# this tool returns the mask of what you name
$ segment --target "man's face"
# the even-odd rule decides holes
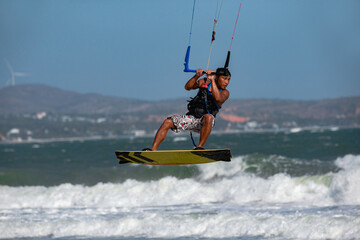
[[[225,76],[221,75],[217,77],[217,83],[218,87],[222,89],[226,89],[226,88],[229,84],[231,76]]]

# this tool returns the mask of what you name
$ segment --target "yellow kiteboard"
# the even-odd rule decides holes
[[[157,151],[115,151],[119,164],[128,163],[144,164],[153,165],[173,165],[196,164],[207,163],[221,161],[231,162],[231,154],[230,149],[211,149],[209,150],[179,150]]]

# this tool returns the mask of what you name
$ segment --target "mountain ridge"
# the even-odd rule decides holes
[[[19,114],[33,114],[39,112],[50,112],[62,114],[103,115],[111,115],[122,114],[137,115],[143,118],[148,118],[153,115],[161,117],[175,113],[186,113],[187,98],[182,98],[159,101],[151,101],[110,96],[104,96],[100,94],[92,93],[79,93],[45,85],[37,84],[27,84],[8,87],[0,89],[0,115]],[[360,96],[348,97],[319,100],[294,100],[272,99],[229,99],[220,112],[220,117],[226,121],[233,122],[241,121],[238,117],[245,117],[245,121],[248,119],[259,121],[277,122],[282,121],[289,121],[292,119],[303,119],[325,121],[330,118],[337,121],[343,119],[351,119],[356,122],[360,115]]]
[[[175,113],[182,114],[186,113],[187,98],[171,99],[164,101],[150,101],[124,98],[120,97],[110,97],[91,93],[83,94],[43,85],[19,85],[0,89],[0,141],[19,141],[30,139],[75,138],[127,136],[147,134],[153,135],[166,117]],[[216,125],[214,130],[221,132],[251,131],[274,131],[298,128],[302,128],[343,127],[358,128],[360,124],[360,96],[320,100],[245,99],[229,99],[223,106],[216,118]]]

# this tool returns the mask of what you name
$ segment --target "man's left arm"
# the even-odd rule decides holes
[[[224,89],[225,90],[220,91],[217,86],[215,80],[215,78],[212,78],[210,79],[212,84],[211,85],[212,94],[215,99],[217,104],[221,107],[222,104],[228,99],[230,95],[229,91]]]

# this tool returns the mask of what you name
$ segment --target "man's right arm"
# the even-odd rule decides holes
[[[190,90],[199,88],[199,86],[201,86],[203,79],[198,80],[204,73],[203,74],[203,69],[197,69],[196,72],[196,74],[190,79],[189,80],[185,85],[185,89],[189,91]]]

